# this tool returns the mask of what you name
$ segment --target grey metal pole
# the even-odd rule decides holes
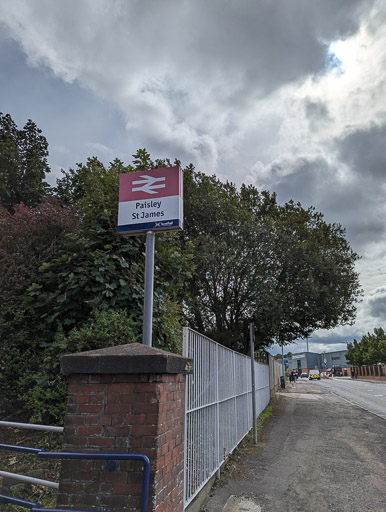
[[[35,430],[55,432],[61,433],[64,431],[64,427],[51,426],[45,425],[35,424],[31,424],[15,422],[0,421],[0,426],[17,428],[22,429]]]
[[[282,347],[282,371],[284,382],[284,388],[285,386],[285,374],[284,357],[284,353],[283,344]]]
[[[153,306],[154,273],[154,256],[155,234],[152,230],[146,233],[146,243],[145,266],[144,304],[143,317],[143,344],[150,346],[152,346],[152,328]]]
[[[256,407],[255,384],[255,376],[254,353],[254,325],[251,321],[250,326],[250,341],[251,363],[252,389],[252,404],[253,420],[253,424],[254,444],[257,444],[257,430],[256,419],[257,421],[256,414]]]

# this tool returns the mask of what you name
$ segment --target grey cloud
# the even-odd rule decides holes
[[[331,345],[332,346],[331,350],[334,350],[333,346],[336,345],[342,344],[346,344],[351,341],[352,341],[351,337],[349,337],[346,335],[340,335],[335,333],[331,333],[331,335],[327,336],[323,336],[319,337],[313,336],[310,340],[311,343],[327,345]]]
[[[33,7],[20,1],[20,18],[12,30],[19,31],[16,35],[32,62],[45,64],[54,68],[57,73],[70,80],[77,78],[92,86],[103,87],[103,79],[107,86],[118,70],[114,65],[119,63],[121,81],[138,67],[149,71],[173,76],[177,69],[190,79],[217,83],[217,95],[225,101],[244,101],[240,93],[272,92],[274,88],[305,75],[323,70],[325,57],[325,41],[335,37],[344,37],[358,29],[357,9],[371,4],[371,0],[323,0],[288,0],[262,1],[246,0],[242,2],[217,0],[167,1],[127,2],[122,0],[113,2],[74,1],[56,3],[46,0],[35,0]],[[35,25],[40,33],[24,41],[23,37],[28,31],[28,20]],[[96,70],[94,62],[105,63],[106,76]],[[234,89],[228,92],[229,84],[235,82]],[[85,64],[80,72],[79,59]]]
[[[316,158],[312,160],[305,157],[301,157],[296,160],[288,162],[282,162],[278,161],[272,164],[272,170],[273,176],[278,175],[282,171],[290,171],[290,174],[282,174],[281,178],[276,181],[275,186],[275,190],[281,198],[286,201],[291,199],[304,201],[307,197],[307,203],[312,204],[317,199],[322,177],[322,182],[329,176],[334,175],[334,170],[330,168],[326,160],[322,158]]]
[[[328,222],[337,222],[347,229],[348,238],[356,251],[361,252],[365,245],[375,239],[381,239],[386,233],[385,212],[385,202],[381,200],[382,190],[374,191],[372,184],[367,184],[357,175],[352,176],[346,180],[340,180],[338,174],[339,162],[333,165],[329,164],[326,159],[320,157],[315,159],[300,158],[291,162],[283,162],[277,161],[272,167],[272,180],[269,188],[276,192],[281,203],[292,199],[300,202],[304,207],[313,206],[324,215]],[[286,169],[290,168],[290,173],[278,176],[277,169]]]
[[[91,90],[121,111],[125,118],[128,135],[132,143],[158,152],[158,148],[200,165],[208,162],[211,172],[219,166],[220,156],[229,161],[226,149],[240,137],[248,137],[243,123],[258,99],[271,94],[280,87],[314,73],[321,73],[324,68],[326,44],[332,37],[345,37],[358,29],[360,22],[359,10],[372,4],[372,0],[331,0],[274,0],[253,1],[194,0],[136,1],[116,0],[112,2],[91,0],[59,2],[36,0],[33,5],[23,0],[14,0],[6,10],[0,5],[0,16],[10,33],[21,45],[31,65],[50,68],[58,77]]]
[[[92,152],[87,143],[91,140],[116,149],[114,156],[125,158],[120,148],[127,146],[125,129],[120,114],[113,106],[102,99],[88,93],[77,84],[70,85],[57,78],[49,71],[39,72],[36,68],[26,67],[19,48],[14,41],[7,39],[4,33],[0,33],[0,68],[8,71],[0,73],[1,106],[0,110],[11,114],[17,124],[22,127],[29,118],[33,119],[42,130],[48,141],[50,156],[49,161],[52,171],[48,177],[50,184],[54,185],[56,178],[60,176],[60,172],[54,172],[55,169],[73,167],[76,162],[84,161],[90,155],[103,156],[94,147]],[[128,153],[129,157],[133,151]]]
[[[386,124],[380,127],[375,126],[367,130],[359,130],[346,136],[343,141],[336,141],[339,146],[340,156],[344,162],[348,163],[353,170],[363,175],[363,179],[371,179],[380,180],[382,184],[385,184],[386,172]]]
[[[310,352],[321,353],[325,351],[332,352],[332,351],[345,350],[348,342],[352,342],[354,338],[361,339],[364,333],[353,330],[352,334],[349,335],[345,334],[340,334],[335,332],[327,333],[324,331],[319,337],[316,333],[308,339],[308,348]],[[305,339],[299,339],[295,343],[284,348],[284,353],[291,351],[293,353],[300,353],[307,350],[307,343]],[[277,349],[275,344],[274,348],[274,352],[281,353],[281,348]]]
[[[327,105],[321,101],[313,101],[309,99],[304,102],[305,113],[307,118],[309,122],[310,130],[317,131],[321,123],[326,123],[332,121]]]
[[[295,79],[304,74],[315,72],[323,68],[325,56],[322,40],[340,36],[344,37],[358,28],[358,17],[353,15],[357,7],[364,3],[359,0],[339,2],[339,6],[334,0],[297,0],[290,2],[283,0],[256,2],[252,0],[241,2],[227,2],[225,8],[223,0],[194,2],[194,10],[190,10],[191,21],[196,33],[192,46],[188,46],[204,65],[209,61],[229,73],[246,67],[246,80],[258,87],[264,84],[272,89],[276,85]]]
[[[386,286],[378,288],[371,293],[368,297],[366,301],[366,306],[368,315],[379,321],[383,324],[386,322]]]

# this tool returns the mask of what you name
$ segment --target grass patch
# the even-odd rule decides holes
[[[270,417],[271,417],[273,413],[273,409],[271,405],[268,405],[264,411],[260,414],[257,420],[257,425],[258,433],[262,430],[264,421]]]
[[[258,446],[254,444],[254,433],[252,428],[239,445],[236,450],[244,454],[257,452]],[[264,411],[259,415],[256,421],[258,442],[261,435],[264,423],[268,418],[272,416],[273,410],[272,406],[268,405]]]

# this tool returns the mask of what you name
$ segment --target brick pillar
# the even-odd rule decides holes
[[[64,356],[62,360],[62,371],[68,375],[68,401],[65,419],[63,452],[126,453],[139,453],[147,455],[150,460],[149,512],[183,512],[184,416],[185,374],[192,372],[192,361],[184,357],[136,343]],[[122,512],[139,512],[142,475],[142,461],[120,461],[117,468],[110,472],[106,467],[106,461],[91,461],[63,460],[62,465],[57,506],[98,510],[104,509]]]

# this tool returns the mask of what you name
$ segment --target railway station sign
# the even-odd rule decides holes
[[[120,174],[118,218],[118,232],[122,234],[133,235],[150,231],[177,231],[183,229],[183,175],[179,166],[129,173]]]

